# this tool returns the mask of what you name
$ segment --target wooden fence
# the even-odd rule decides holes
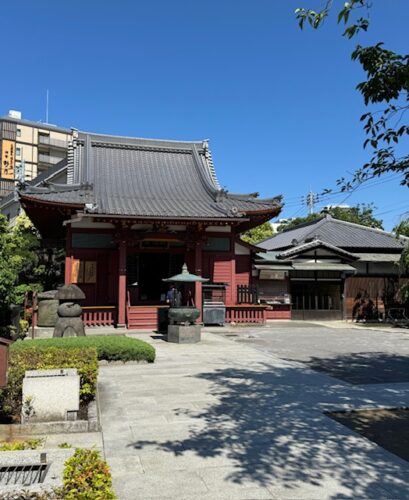
[[[86,306],[82,308],[83,310],[82,318],[84,323],[86,327],[113,326],[115,326],[116,322],[116,306]]]
[[[258,287],[255,285],[237,285],[237,304],[258,304],[259,295],[258,292]]]
[[[236,305],[234,306],[226,306],[226,321],[227,323],[254,324],[264,324],[266,320],[266,307],[257,305]]]

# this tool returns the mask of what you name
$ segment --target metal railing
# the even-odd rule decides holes
[[[50,136],[39,135],[39,144],[49,145],[55,147],[62,148],[66,149],[68,146],[68,142],[64,140],[55,139],[48,137]]]
[[[53,165],[63,160],[65,158],[61,157],[53,156],[40,153],[39,152],[38,158],[40,163],[45,163]]]

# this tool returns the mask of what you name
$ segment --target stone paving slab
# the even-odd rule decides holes
[[[409,464],[326,416],[323,411],[380,406],[409,405],[409,383],[361,386],[353,385],[312,370],[302,362],[281,360],[270,351],[247,343],[234,341],[221,335],[204,332],[202,343],[193,346],[169,344],[157,338],[139,335],[156,346],[157,358],[154,365],[113,366],[101,367],[99,381],[101,418],[106,456],[112,470],[115,489],[120,499],[140,498],[205,499],[270,498],[274,499],[409,498]]]

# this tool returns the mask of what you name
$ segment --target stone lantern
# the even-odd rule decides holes
[[[73,284],[61,286],[54,297],[59,300],[60,304],[57,311],[58,317],[54,330],[53,337],[81,336],[85,336],[85,331],[83,322],[81,317],[82,313],[82,308],[78,302],[85,299],[85,294],[79,287]]]
[[[170,304],[168,315],[169,320],[168,331],[168,342],[179,343],[198,343],[201,339],[201,326],[195,323],[197,319],[200,315],[200,311],[193,305],[180,305],[180,299]],[[205,282],[209,281],[208,279],[189,273],[185,263],[182,268],[182,273],[163,280],[165,282],[176,284],[186,284],[198,282]],[[196,296],[197,301],[202,299]]]

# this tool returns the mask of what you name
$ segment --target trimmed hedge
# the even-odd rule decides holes
[[[138,361],[145,360],[152,363],[155,359],[155,351],[154,347],[144,341],[124,336],[87,336],[83,337],[69,337],[45,339],[27,340],[23,342],[16,342],[11,347],[11,351],[17,351],[35,348],[47,349],[51,347],[62,348],[66,349],[71,348],[81,348],[92,347],[96,349],[99,360],[116,361]]]
[[[7,387],[0,392],[0,418],[4,420],[19,420],[21,415],[22,397],[22,384],[26,370],[65,368],[76,368],[80,377],[80,396],[81,402],[86,403],[94,398],[96,393],[98,370],[97,350],[93,347],[74,347],[68,348],[51,346],[44,348],[33,345],[28,348],[20,348],[19,346],[30,342],[24,342],[13,343],[10,350]]]

